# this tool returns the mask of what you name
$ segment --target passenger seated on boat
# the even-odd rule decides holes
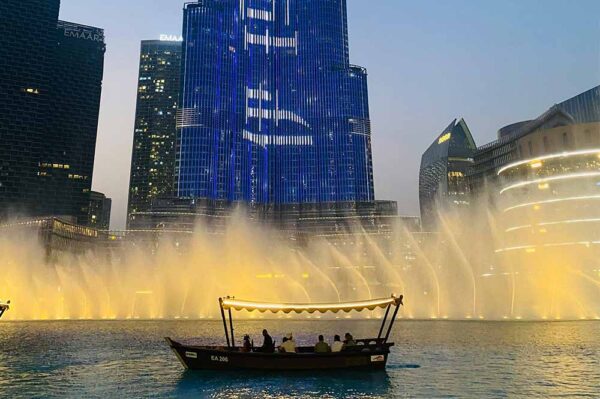
[[[293,337],[292,333],[288,333],[287,335],[286,333],[286,338],[294,343],[295,346],[295,341]]]
[[[250,340],[250,336],[246,334],[243,338],[243,345],[241,349],[242,352],[251,352],[252,350],[252,346],[253,346]]]
[[[319,335],[318,337],[318,341],[314,348],[314,352],[317,353],[326,353],[331,351],[330,347],[329,346],[325,341],[324,343],[324,339],[323,335]]]
[[[334,340],[331,346],[331,351],[334,352],[340,352],[342,349],[344,344],[341,341],[341,340],[340,336],[336,334],[334,337]]]
[[[296,352],[296,348],[295,343],[292,339],[288,339],[288,337],[284,337],[283,339],[283,343],[279,346],[279,351],[283,353],[294,353]]]
[[[350,333],[347,332],[345,335],[344,345],[343,347],[344,349],[348,349],[357,345],[357,344],[353,337]]]
[[[262,347],[258,348],[258,350],[256,351],[268,353],[273,353],[275,350],[274,344],[272,338],[268,333],[266,329],[264,329],[262,333],[264,339]]]

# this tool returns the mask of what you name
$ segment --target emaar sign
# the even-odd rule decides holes
[[[90,29],[77,26],[64,26],[64,37],[70,37],[84,40],[88,40],[98,42],[104,42],[104,35],[102,30],[98,29]]]
[[[181,36],[173,35],[161,34],[160,37],[160,41],[166,41],[181,42],[183,41],[183,37],[180,35]]]

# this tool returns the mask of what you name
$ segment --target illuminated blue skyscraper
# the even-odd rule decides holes
[[[201,0],[185,5],[184,12],[181,103],[178,118],[176,185],[178,197],[247,202],[253,204],[273,204],[374,201],[374,193],[366,69],[349,64],[346,0]]]

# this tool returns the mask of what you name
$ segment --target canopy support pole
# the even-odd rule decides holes
[[[391,305],[391,304],[386,307],[386,310],[377,338],[378,342],[381,337],[384,327],[386,323]]]
[[[383,342],[386,343],[389,337],[392,328],[398,313],[400,306],[400,304],[396,303],[395,304],[396,308],[395,309],[393,315],[391,319],[387,330],[386,335]]]
[[[224,329],[228,348],[231,347],[230,343],[228,330],[226,321],[225,314],[223,307],[223,303],[222,298],[219,298],[219,304],[222,318],[223,324]]]
[[[236,346],[234,336],[234,331],[232,319],[232,315],[231,308],[228,309],[230,327],[231,335],[231,344],[234,349]]]

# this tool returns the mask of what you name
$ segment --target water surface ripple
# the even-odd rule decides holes
[[[286,374],[196,372],[184,370],[163,340],[164,335],[178,338],[193,337],[206,344],[221,344],[224,338],[220,321],[54,321],[50,322],[0,322],[0,397],[13,398],[95,397],[99,398],[150,397],[266,398],[294,397],[309,398],[476,397],[600,397],[600,322],[495,322],[399,321],[392,337],[396,343],[386,371],[365,373],[352,371],[290,373]],[[316,334],[322,333],[329,337],[351,331],[357,337],[376,334],[378,326],[376,321],[241,321],[237,323],[237,337],[250,332],[258,342],[259,331],[266,326],[279,341],[283,334],[292,331],[300,343],[314,342]]]

